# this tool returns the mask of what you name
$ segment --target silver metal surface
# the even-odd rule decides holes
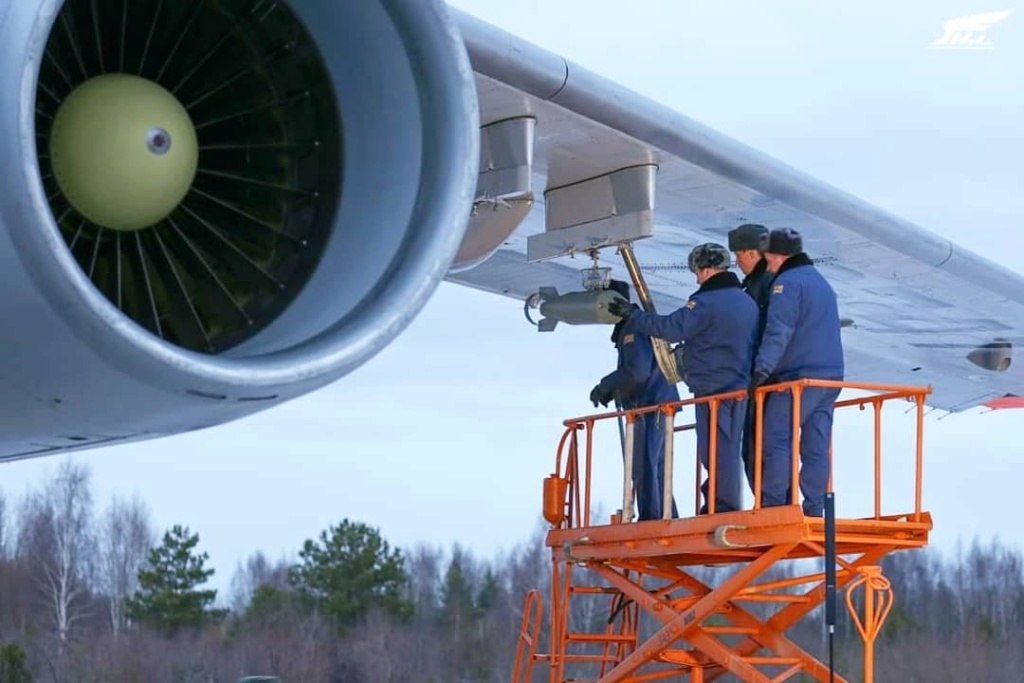
[[[469,219],[465,235],[450,269],[448,273],[456,273],[471,269],[483,262],[502,246],[533,208],[534,200],[531,194],[526,196],[502,199],[476,201]]]
[[[653,164],[618,169],[600,176],[545,190],[545,233],[530,235],[527,242],[527,261],[534,262],[620,244],[647,237],[651,234],[657,169]]]
[[[1013,344],[1007,340],[997,340],[973,350],[967,356],[968,360],[980,368],[994,372],[1006,372],[1012,366]]]
[[[6,85],[0,94],[0,163],[6,171],[0,207],[0,315],[20,323],[0,329],[0,406],[0,460],[195,430],[234,420],[299,396],[342,377],[379,352],[404,329],[430,298],[456,254],[471,210],[477,177],[480,123],[473,77],[457,28],[439,0],[370,0],[358,3],[326,3],[304,0],[289,3],[319,45],[345,122],[343,199],[335,215],[332,235],[313,276],[290,307],[256,337],[224,354],[210,355],[179,349],[137,325],[95,287],[70,253],[48,207],[36,155],[36,81],[48,34],[62,2],[0,0],[0,75]]]
[[[532,117],[524,116],[487,125],[480,129],[480,165],[476,193],[477,200],[509,199],[532,196],[532,165],[535,140],[534,135],[536,120]]]
[[[575,291],[559,294],[555,287],[541,287],[538,293],[543,302],[539,306],[540,313],[545,317],[538,322],[538,331],[545,332],[554,330],[559,322],[574,325],[612,324],[618,321],[617,317],[608,312],[607,307],[614,300],[621,297],[612,290]]]
[[[477,265],[493,254],[515,230],[533,207],[532,167],[535,121],[532,117],[518,117],[497,122],[483,127],[480,133],[480,161],[475,200],[465,235],[449,272],[461,272]]]
[[[170,151],[172,143],[172,139],[170,133],[164,129],[159,127],[151,129],[147,132],[146,141],[147,148],[153,153],[157,155],[163,155]]]

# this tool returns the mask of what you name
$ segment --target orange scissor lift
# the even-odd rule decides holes
[[[547,653],[539,653],[545,602],[536,588],[527,593],[512,682],[529,683],[535,664],[546,663],[550,683],[587,680],[599,683],[682,680],[698,683],[717,680],[730,672],[737,680],[757,682],[786,681],[801,673],[816,681],[846,680],[786,636],[786,631],[821,605],[826,598],[826,572],[818,571],[780,580],[764,579],[776,562],[826,557],[826,519],[805,517],[799,502],[799,422],[793,421],[791,504],[778,507],[761,507],[761,455],[763,405],[769,393],[790,392],[797,417],[802,393],[813,385],[869,392],[866,396],[837,401],[836,408],[874,408],[874,514],[863,518],[836,518],[834,588],[847,591],[845,603],[864,642],[864,682],[873,681],[873,642],[891,607],[894,595],[878,564],[889,552],[926,546],[932,523],[930,514],[922,510],[923,427],[925,400],[931,389],[858,383],[803,380],[759,388],[756,394],[754,509],[715,514],[715,477],[709,476],[709,514],[671,520],[675,433],[694,428],[673,426],[678,409],[703,403],[710,405],[709,471],[715,472],[717,415],[720,405],[747,397],[745,390],[631,411],[615,412],[568,420],[558,449],[555,472],[544,483],[544,515],[551,526],[545,543],[551,549],[552,569]],[[917,431],[914,458],[914,510],[883,515],[881,417],[884,403],[903,400],[916,406]],[[639,416],[661,410],[666,431],[664,490],[666,519],[634,522],[631,472],[634,427]],[[607,523],[595,523],[590,517],[594,430],[598,423],[621,418],[625,423],[623,443],[623,506]],[[607,601],[607,619],[589,631],[573,630],[570,614],[576,601],[597,597]],[[715,585],[697,577],[702,567],[732,565],[734,571]],[[568,679],[567,667],[588,662],[594,676]],[[750,605],[779,604],[771,616],[758,616]],[[647,638],[642,640],[641,614],[654,621]],[[699,508],[702,467],[697,463],[695,508]]]

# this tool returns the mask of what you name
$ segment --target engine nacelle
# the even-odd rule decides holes
[[[441,0],[363,0],[352,2],[222,0],[202,3],[105,0],[0,0],[0,162],[5,170],[0,196],[0,307],[5,321],[0,339],[0,460],[175,433],[224,423],[294,398],[343,377],[383,349],[420,311],[447,272],[463,240],[478,182],[479,126],[475,85],[461,37]]]

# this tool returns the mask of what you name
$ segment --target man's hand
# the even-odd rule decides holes
[[[639,307],[634,304],[630,304],[627,300],[621,298],[617,298],[608,304],[608,312],[615,316],[620,317],[623,321],[627,321],[634,312],[639,310]]]
[[[768,380],[768,375],[762,371],[757,371],[752,376],[748,391],[748,396],[751,401],[755,401],[755,395],[756,389],[764,384]]]
[[[609,402],[613,399],[613,395],[611,391],[602,390],[601,386],[597,384],[590,393],[590,399],[595,409],[600,404],[607,408]]]

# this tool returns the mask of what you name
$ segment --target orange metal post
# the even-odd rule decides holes
[[[882,575],[880,566],[865,566],[860,569],[861,576],[852,582],[847,591],[846,602],[852,619],[864,642],[864,683],[874,683],[874,642],[893,605],[893,592],[889,581]],[[861,620],[853,603],[853,590],[864,585],[865,618]]]
[[[791,491],[791,504],[800,505],[800,490],[799,486],[800,472],[800,437],[802,386],[793,386],[792,403],[792,420],[791,424],[792,452]]]
[[[709,414],[708,471],[708,479],[709,483],[707,501],[706,500],[708,514],[715,514],[715,503],[717,488],[717,438],[718,416],[719,401],[713,398],[710,402]]]
[[[875,481],[874,502],[874,511],[875,519],[881,518],[881,471],[882,467],[881,460],[881,414],[882,406],[881,401],[873,400],[874,412],[874,477]]]
[[[916,474],[915,499],[914,521],[920,521],[922,505],[923,467],[924,396],[919,394],[916,398],[917,406],[916,462],[915,470]]]
[[[588,420],[586,426],[587,435],[586,448],[586,461],[585,465],[586,469],[585,490],[585,498],[583,514],[584,520],[584,526],[590,526],[591,498],[591,487],[590,487],[592,468],[593,454],[593,443],[594,421]]]
[[[763,411],[764,407],[765,393],[759,389],[755,394],[755,449],[754,453],[755,463],[755,492],[754,509],[760,509],[762,504],[763,486],[762,482],[763,472]]]
[[[703,468],[699,458],[695,458],[694,496],[694,516],[699,516],[701,495],[701,484]]]

